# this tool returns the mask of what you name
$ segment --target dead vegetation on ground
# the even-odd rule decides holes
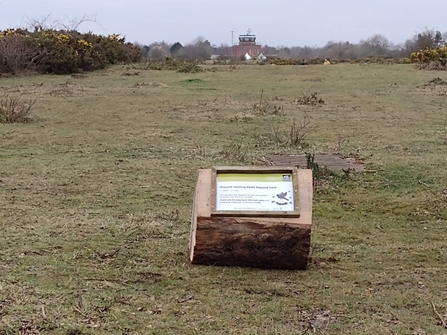
[[[54,85],[50,90],[48,94],[52,96],[69,96],[78,95],[84,93],[84,89],[82,85],[76,83],[70,82],[66,82]]]
[[[303,93],[301,97],[295,100],[296,104],[300,105],[309,106],[315,106],[322,105],[325,103],[323,99],[320,97],[318,97],[318,93],[316,92],[314,93],[305,94]]]
[[[438,96],[447,96],[447,81],[439,77],[436,77],[419,86],[416,86],[421,89],[425,92],[430,92],[428,93],[434,94]]]
[[[133,88],[140,88],[147,87],[151,88],[164,87],[168,87],[168,85],[158,82],[137,82],[130,87]]]

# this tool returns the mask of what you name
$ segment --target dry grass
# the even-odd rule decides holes
[[[447,320],[447,288],[445,283],[447,206],[445,121],[446,99],[431,90],[416,89],[434,77],[432,73],[415,70],[413,66],[345,65],[304,67],[242,66],[236,71],[206,71],[194,74],[140,69],[138,77],[121,75],[127,69],[118,67],[81,78],[45,76],[1,79],[0,94],[19,90],[24,99],[38,99],[32,124],[0,124],[0,334],[413,334],[444,334],[441,319]],[[263,164],[263,155],[274,153],[297,153],[297,147],[275,141],[271,134],[272,124],[286,134],[305,111],[311,118],[312,131],[307,135],[307,152],[328,152],[337,147],[337,152],[368,157],[369,172],[330,180],[315,194],[312,261],[307,272],[192,266],[188,262],[189,219],[197,169],[214,165]],[[281,102],[282,115],[252,113],[263,89],[263,102]],[[322,106],[297,106],[301,92],[320,92],[326,103]],[[139,85],[135,83],[161,83],[156,85]],[[239,117],[248,111],[250,117]]]

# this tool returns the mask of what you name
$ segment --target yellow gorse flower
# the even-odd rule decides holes
[[[77,44],[83,48],[86,49],[91,49],[93,46],[93,44],[83,39],[79,39],[78,41],[77,39]]]
[[[118,41],[120,37],[120,34],[110,34],[112,35],[108,35],[108,38],[113,41]]]
[[[16,29],[9,29],[7,30],[6,31],[5,36],[9,36],[14,35],[17,33]]]
[[[70,42],[71,38],[71,36],[66,34],[49,31],[44,31],[43,33],[42,31],[42,36],[49,39],[56,41],[58,43],[62,44],[66,44]]]
[[[28,38],[28,40],[31,36],[30,34],[25,31],[21,30],[13,29],[7,29],[9,30],[1,31],[0,32],[0,38],[11,36],[18,36],[22,38]]]

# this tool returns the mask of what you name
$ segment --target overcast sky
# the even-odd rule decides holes
[[[185,44],[192,41],[198,36],[203,36],[216,46],[222,43],[231,44],[231,31],[234,31],[234,42],[239,34],[245,34],[249,28],[257,36],[257,40],[261,45],[282,46],[323,46],[329,41],[346,41],[356,43],[375,34],[382,34],[395,43],[400,43],[426,28],[447,32],[447,0],[322,0],[318,1],[278,0],[274,1],[258,0],[120,0],[0,0],[0,29],[27,25],[30,19],[40,19],[51,14],[52,20],[68,22],[68,18],[80,18],[85,15],[95,16],[102,27],[92,23],[83,23],[78,29],[82,31],[91,31],[102,34],[121,33],[128,41],[149,44],[155,41],[178,42]]]

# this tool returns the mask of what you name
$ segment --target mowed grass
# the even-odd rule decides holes
[[[118,67],[84,76],[46,76],[0,79],[0,93],[36,99],[33,122],[26,124],[0,124],[0,334],[318,334],[447,334],[439,319],[447,320],[447,168],[447,85],[425,85],[436,76],[447,81],[447,73],[417,71],[409,65],[268,66],[219,66],[197,74],[140,70],[138,65],[131,67]],[[333,178],[320,182],[314,198],[311,262],[307,271],[286,271],[197,266],[189,265],[188,248],[192,199],[198,169],[219,165],[263,165],[267,153],[347,153],[366,159],[368,172]],[[293,121],[300,122],[306,114],[310,119],[309,132],[302,147],[286,144]],[[320,106],[300,106],[296,102],[302,95],[316,92],[326,103]],[[284,108],[278,113],[262,113],[252,105],[259,104],[263,89],[263,103]]]

